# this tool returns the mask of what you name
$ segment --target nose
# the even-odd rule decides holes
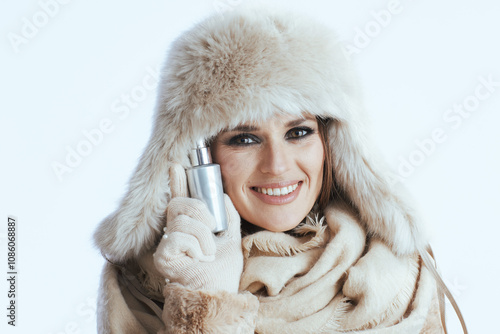
[[[265,174],[274,175],[282,175],[290,169],[291,157],[289,153],[286,148],[286,144],[273,142],[268,142],[263,148],[260,155],[260,171]]]

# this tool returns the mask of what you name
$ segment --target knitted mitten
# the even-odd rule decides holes
[[[188,193],[185,171],[180,164],[174,164],[170,170],[170,182],[172,194],[172,198],[167,207],[167,222],[162,239],[154,255],[154,262],[157,269],[168,281],[178,283],[190,289],[199,289],[215,291],[222,290],[234,293],[238,292],[239,282],[243,267],[243,258],[241,245],[240,224],[240,218],[229,197],[224,195],[228,224],[228,230],[215,235],[211,232],[215,227],[215,220],[205,203],[200,200],[186,197]]]

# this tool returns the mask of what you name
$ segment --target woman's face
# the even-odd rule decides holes
[[[261,124],[242,124],[236,128],[223,131],[217,137],[212,145],[212,155],[215,162],[220,164],[225,191],[229,196],[242,218],[251,223],[267,230],[279,232],[289,230],[297,226],[311,210],[319,195],[322,184],[324,157],[324,146],[319,132],[316,118],[307,114],[303,117],[279,115]]]

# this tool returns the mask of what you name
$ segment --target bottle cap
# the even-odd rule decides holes
[[[196,142],[197,147],[196,148],[191,150],[190,154],[190,158],[192,166],[196,166],[210,164],[212,163],[211,155],[209,150],[206,146],[205,142],[202,138]]]

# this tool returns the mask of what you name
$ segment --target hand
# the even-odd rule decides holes
[[[170,182],[172,194],[172,198],[167,207],[167,223],[164,229],[165,233],[154,255],[154,262],[158,271],[171,282],[176,282],[190,289],[223,290],[230,292],[237,292],[243,267],[243,258],[241,246],[240,218],[229,197],[225,193],[224,197],[229,229],[216,235],[211,232],[215,227],[215,220],[205,203],[197,199],[187,197],[188,192],[185,172],[181,165],[175,163],[170,170]]]

